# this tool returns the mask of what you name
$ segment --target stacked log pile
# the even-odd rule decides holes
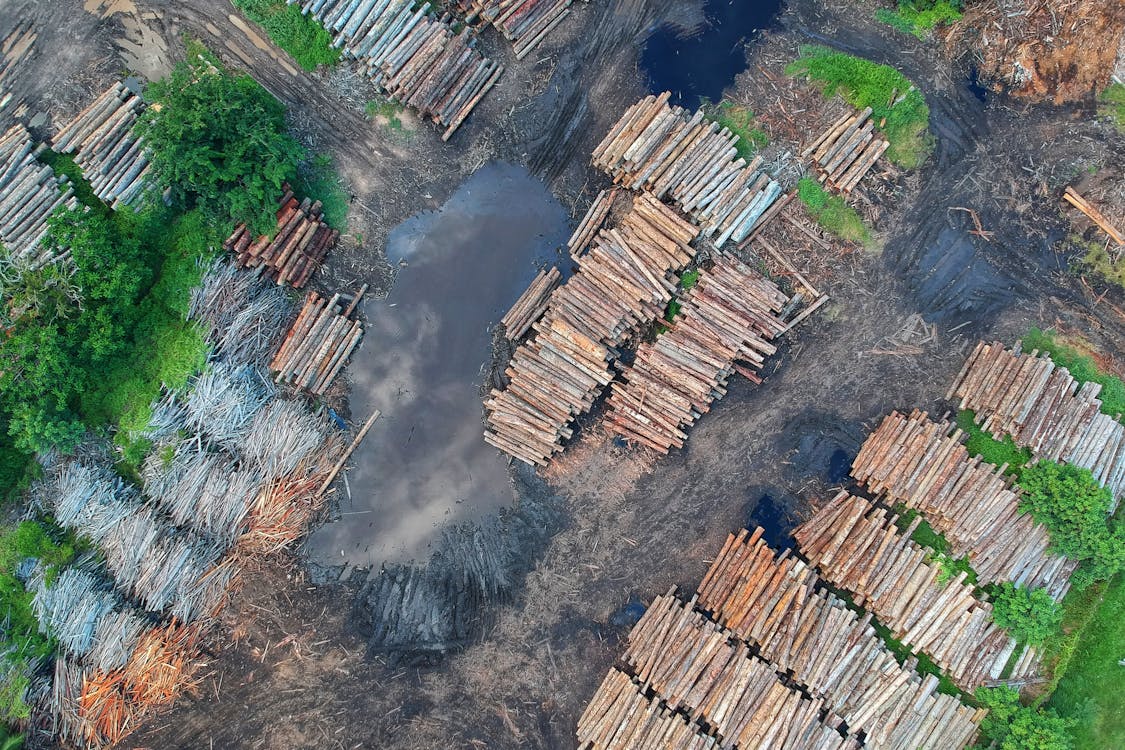
[[[502,33],[505,38],[512,42],[517,60],[523,59],[530,52],[569,14],[572,0],[462,0],[461,9],[470,14],[469,19],[478,16],[489,22]]]
[[[793,532],[803,554],[815,565],[827,581],[853,591],[857,605],[866,606],[891,630],[897,640],[927,653],[961,687],[970,692],[1001,672],[1014,646],[1007,634],[992,621],[990,604],[974,598],[974,588],[965,582],[965,571],[944,584],[941,565],[927,562],[929,551],[913,542],[909,536],[921,521],[919,515],[904,532],[895,527],[896,518],[867,500],[842,492]]]
[[[454,31],[452,17],[447,14],[439,18],[434,15],[428,2],[418,6],[411,0],[287,0],[290,4],[299,3],[303,13],[310,14],[322,22],[334,38],[334,46],[343,50],[346,55],[359,61],[368,77],[400,103],[416,108],[421,114],[444,126],[443,140],[448,140],[503,73],[503,66],[484,57],[476,50],[473,32],[467,27],[459,33]]]
[[[9,259],[38,268],[57,258],[38,246],[47,231],[47,220],[60,206],[76,210],[78,202],[66,177],[57,178],[51,168],[35,160],[33,138],[23,125],[15,125],[0,137],[0,243],[6,248]]]
[[[298,289],[303,288],[311,276],[319,267],[339,236],[339,232],[331,228],[324,220],[320,201],[313,202],[307,198],[300,202],[288,188],[279,203],[277,231],[272,238],[267,234],[254,238],[247,225],[239,225],[223,245],[225,249],[235,254],[239,266],[245,268],[264,268],[266,274],[279,285],[287,284]]]
[[[855,188],[889,146],[889,141],[874,134],[874,122],[870,118],[873,109],[868,107],[857,113],[846,113],[802,152],[802,156],[811,159],[821,181],[846,194]]]
[[[960,408],[973,410],[981,427],[999,438],[1009,434],[1018,445],[1029,448],[1037,458],[1077,465],[1090,470],[1098,482],[1111,491],[1115,508],[1125,494],[1125,426],[1117,419],[1101,412],[1100,384],[1091,381],[1079,384],[1065,368],[1057,367],[1049,357],[1006,350],[1000,343],[987,344],[981,341],[967,361],[947,394],[947,398],[960,400]]]
[[[730,536],[699,586],[698,605],[712,614],[716,621],[753,646],[780,672],[788,673],[814,696],[824,698],[829,708],[845,720],[852,732],[864,731],[869,747],[944,749],[964,747],[971,742],[983,713],[963,706],[956,698],[936,692],[939,680],[932,676],[920,677],[914,670],[914,659],[901,666],[873,629],[870,614],[861,616],[832,594],[816,588],[817,578],[808,566],[787,551],[778,556],[762,541],[760,528],[752,533],[745,531]]]
[[[664,707],[658,697],[647,698],[628,675],[616,669],[611,669],[579,720],[577,732],[579,750],[640,750],[644,748],[660,748],[664,750],[716,750],[722,746],[716,739],[701,733],[682,716]]]
[[[751,654],[749,646],[693,608],[693,602],[684,603],[669,594],[654,600],[632,631],[622,660],[644,689],[653,689],[669,708],[690,717],[711,729],[724,747],[755,748],[858,748],[858,742],[838,731],[843,722],[827,709],[822,699],[807,699],[802,693],[782,684],[771,664]]]
[[[135,204],[142,195],[150,168],[142,140],[134,136],[132,129],[144,106],[143,99],[131,91],[122,83],[118,83],[103,94],[59,131],[52,141],[52,149],[59,153],[72,154],[98,197],[114,209]]]
[[[968,557],[981,582],[997,583],[1007,581],[1030,588],[1042,588],[1059,601],[1069,588],[1069,579],[1077,564],[1050,552],[1050,534],[1028,514],[1021,512],[1018,492],[999,468],[972,457],[960,441],[961,433],[948,423],[931,421],[924,412],[915,411],[908,417],[893,411],[866,440],[853,463],[852,475],[874,493],[885,496],[891,505],[901,503],[922,513],[930,524],[947,538],[955,557]]]
[[[568,241],[568,250],[572,258],[577,261],[586,250],[603,225],[620,191],[617,189],[601,190],[577,228]]]
[[[687,436],[685,430],[709,409],[711,402],[725,395],[727,379],[736,371],[759,383],[756,373],[777,348],[769,341],[787,328],[779,315],[790,299],[756,271],[730,255],[719,255],[713,267],[701,272],[696,285],[682,296],[682,308],[668,331],[638,348],[634,363],[624,370],[622,382],[614,384],[609,398],[606,425],[611,432],[663,453],[683,446]]]
[[[358,296],[345,309],[338,294],[327,300],[314,292],[308,292],[302,308],[269,366],[270,370],[276,374],[275,381],[288,383],[318,396],[323,395],[358,344],[363,332],[362,323],[349,317],[354,311]]]
[[[505,334],[509,340],[515,341],[521,338],[542,315],[546,310],[551,294],[558,285],[562,273],[553,265],[549,271],[541,271],[525,291],[501,320],[505,328]]]
[[[742,242],[781,193],[779,184],[757,168],[758,158],[749,164],[737,156],[738,136],[706,119],[701,111],[691,114],[679,107],[668,107],[670,92],[657,96],[649,96],[628,110],[594,151],[593,164],[611,175],[615,182],[634,190],[646,190],[661,199],[669,199],[700,224],[704,235],[712,238],[716,247],[721,247],[729,240]]]
[[[613,379],[610,364],[618,348],[631,334],[660,317],[675,291],[678,280],[674,275],[694,258],[694,250],[689,244],[698,231],[652,196],[638,196],[616,229],[602,230],[590,251],[579,259],[577,272],[551,295],[545,315],[531,327],[537,335],[517,349],[506,372],[509,383],[506,389],[494,389],[485,404],[488,424],[484,439],[501,450],[532,465],[545,465],[571,434],[570,421],[591,408],[602,389]]]

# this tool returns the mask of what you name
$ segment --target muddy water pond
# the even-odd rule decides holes
[[[390,233],[387,256],[399,271],[388,298],[365,303],[366,335],[348,370],[352,381],[351,408],[358,422],[378,408],[383,414],[352,459],[338,519],[313,533],[306,546],[311,560],[319,565],[360,567],[427,557],[444,524],[466,522],[514,500],[504,459],[483,440],[481,385],[487,376],[492,328],[546,262],[562,266],[557,252],[569,235],[568,216],[543,185],[520,167],[492,162],[473,174],[439,210],[413,216]]]
[[[782,0],[705,0],[704,7],[705,22],[698,28],[687,30],[670,23],[657,27],[649,38],[642,53],[642,65],[649,77],[650,89],[654,94],[669,90],[673,93],[672,102],[690,108],[697,108],[703,99],[718,102],[724,91],[747,66],[744,47],[754,32],[769,27],[780,12]]]

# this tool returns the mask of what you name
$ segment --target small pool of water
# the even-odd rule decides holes
[[[829,459],[829,464],[826,473],[826,480],[832,484],[843,482],[849,475],[853,459],[845,450],[838,448],[832,454]]]
[[[754,32],[766,28],[773,22],[781,8],[782,0],[704,0],[705,22],[701,28],[687,31],[675,25],[667,24],[657,27],[647,41],[640,60],[649,78],[650,90],[655,93],[671,90],[673,104],[695,109],[704,98],[717,103],[723,92],[747,66],[744,47]]]
[[[504,459],[483,440],[481,387],[490,357],[490,329],[519,296],[545,262],[561,264],[556,249],[564,245],[569,233],[567,213],[543,185],[522,168],[503,163],[490,163],[471,176],[438,211],[416,215],[392,231],[388,239],[387,256],[400,269],[388,299],[367,301],[365,337],[348,370],[353,383],[350,406],[357,423],[378,408],[383,414],[352,458],[346,478],[351,497],[341,497],[341,519],[324,526],[311,536],[305,547],[314,563],[331,566],[345,564],[359,567],[426,557],[444,524],[467,521],[514,500]]]
[[[773,495],[767,493],[759,495],[756,502],[751,501],[745,524],[746,528],[752,530],[759,525],[763,530],[762,539],[776,551],[794,547],[792,532],[795,524],[789,509],[783,502],[775,499]]]

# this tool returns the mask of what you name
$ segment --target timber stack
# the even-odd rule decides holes
[[[866,747],[935,750],[966,747],[972,741],[984,712],[965,707],[954,697],[937,692],[938,678],[918,675],[914,658],[900,664],[871,626],[871,614],[860,615],[837,596],[818,587],[818,579],[810,567],[787,551],[777,556],[762,539],[762,528],[730,535],[699,586],[697,606],[733,634],[749,644],[780,673],[784,673],[846,721],[851,732],[866,734]]]
[[[58,208],[76,209],[79,205],[67,177],[56,177],[50,166],[40,163],[34,156],[35,149],[31,135],[24,126],[17,124],[6,131],[0,139],[0,242],[8,252],[8,260],[38,268],[58,258],[39,246],[47,231],[47,220]]]
[[[736,371],[760,384],[757,373],[776,347],[769,341],[787,328],[780,315],[790,299],[771,282],[733,256],[720,254],[711,269],[701,271],[696,284],[681,297],[682,307],[668,331],[656,337],[655,342],[638,347],[634,362],[623,370],[622,381],[614,384],[609,395],[606,428],[612,433],[665,454],[684,445],[687,428],[708,411],[711,403],[725,395],[727,379]]]
[[[262,235],[256,238],[245,224],[240,224],[224,243],[224,249],[234,253],[240,268],[263,268],[266,274],[279,285],[287,284],[298,289],[303,288],[311,276],[320,266],[329,251],[339,237],[339,233],[324,221],[321,202],[306,198],[299,202],[288,186],[279,203],[280,207],[277,213],[277,230],[273,237]]]
[[[758,170],[760,159],[756,158],[749,164],[737,154],[738,136],[727,129],[705,119],[702,110],[690,115],[684,108],[668,106],[670,91],[657,96],[649,96],[630,108],[612,128],[593,154],[593,164],[612,176],[615,182],[635,191],[644,190],[663,200],[670,200],[701,226],[704,235],[720,248],[729,240],[740,243],[748,236],[781,192],[780,186],[767,174]]]
[[[1016,645],[992,620],[991,605],[974,597],[974,587],[964,581],[968,573],[962,571],[951,580],[942,582],[945,574],[940,564],[927,562],[929,551],[912,541],[910,536],[923,519],[919,516],[902,532],[894,525],[897,518],[866,500],[843,491],[793,532],[801,551],[830,583],[853,590],[856,604],[867,605],[901,642],[927,653],[961,687],[969,692],[986,683],[1003,669]]]
[[[114,209],[135,205],[143,194],[150,167],[143,142],[133,134],[133,128],[144,107],[143,99],[121,83],[117,83],[61,129],[52,140],[52,148],[57,152],[72,155],[98,197]]]
[[[869,107],[857,113],[846,113],[802,152],[802,157],[810,158],[819,176],[820,181],[841,192],[847,193],[854,189],[889,147],[889,141],[874,134],[874,121],[870,119],[873,110]]]
[[[361,322],[351,319],[361,295],[357,294],[345,308],[338,293],[327,301],[315,292],[308,292],[302,308],[269,366],[276,375],[275,381],[291,384],[316,396],[323,395],[343,367],[362,337],[363,330]]]
[[[603,229],[589,252],[579,259],[577,271],[552,293],[544,316],[532,326],[535,336],[517,349],[505,374],[509,384],[504,390],[494,389],[486,403],[486,441],[508,454],[534,465],[545,465],[571,435],[570,421],[590,409],[600,392],[614,378],[609,364],[618,354],[617,350],[630,336],[662,315],[678,284],[677,274],[693,259],[695,251],[689,244],[697,235],[697,229],[653,197],[638,195],[616,229]]]
[[[470,21],[478,17],[493,25],[507,39],[512,42],[517,61],[522,59],[536,47],[569,13],[573,0],[461,0],[460,7]]]
[[[1080,383],[1065,368],[1057,366],[1048,356],[1005,349],[1002,344],[980,342],[963,367],[947,394],[948,399],[959,398],[959,409],[973,409],[978,425],[998,438],[1009,434],[1017,445],[1030,449],[1037,458],[1066,463],[1090,470],[1098,482],[1110,491],[1114,499],[1112,513],[1125,494],[1125,426],[1119,421],[1121,416],[1102,413],[1101,384],[1091,381]]]
[[[505,334],[509,340],[515,341],[521,338],[542,315],[545,311],[551,294],[558,285],[561,275],[557,267],[553,266],[549,271],[540,271],[530,285],[501,320],[505,328]]]
[[[947,422],[935,422],[916,409],[908,417],[893,411],[865,441],[853,463],[852,475],[874,493],[886,499],[888,505],[902,504],[923,514],[932,527],[947,538],[954,557],[967,557],[982,583],[1010,582],[1030,588],[1043,588],[1057,601],[1069,590],[1069,579],[1078,564],[1051,552],[1050,532],[1028,514],[1020,511],[1020,494],[1000,468],[983,462],[979,456],[972,459],[961,441],[961,432]]]
[[[445,127],[442,139],[447,141],[501,76],[503,66],[484,57],[476,50],[476,39],[468,26],[458,33],[453,28],[454,19],[447,13],[438,19],[428,2],[418,5],[412,0],[286,0],[290,4],[299,3],[302,13],[314,15],[334,37],[334,46],[342,49],[345,55],[358,61],[369,78],[401,104],[415,108],[424,116]]]
[[[716,739],[702,733],[683,716],[666,708],[658,697],[648,698],[628,675],[616,669],[611,669],[578,722],[578,750],[638,750],[642,748],[660,748],[664,750],[717,750],[722,747]]]
[[[568,241],[568,252],[576,262],[587,249],[603,225],[620,191],[617,189],[601,190],[592,203],[585,216]]]

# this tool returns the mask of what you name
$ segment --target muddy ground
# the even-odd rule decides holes
[[[767,125],[776,149],[832,114],[824,108],[775,116],[782,103],[817,100],[770,84],[800,43],[822,42],[897,66],[919,85],[931,108],[936,153],[917,174],[889,171],[858,200],[881,232],[881,253],[845,248],[795,257],[833,300],[786,342],[758,388],[740,379],[695,429],[685,450],[661,460],[607,443],[593,424],[547,481],[519,468],[513,471],[525,511],[508,537],[507,603],[476,614],[465,649],[443,659],[397,659],[369,648],[371,613],[353,607],[359,583],[316,587],[298,559],[273,560],[248,573],[214,640],[197,689],[125,741],[132,748],[573,748],[575,720],[617,653],[634,611],[624,607],[634,596],[643,602],[675,585],[692,590],[728,531],[758,521],[766,510],[792,523],[829,490],[839,452],[853,456],[867,428],[892,408],[946,410],[941,397],[972,343],[981,335],[1011,341],[1031,325],[1073,327],[1116,354],[1125,340],[1125,302],[1056,252],[1069,226],[1056,201],[1059,189],[1092,166],[1120,171],[1125,145],[1081,105],[1062,108],[977,99],[968,86],[968,71],[953,68],[937,48],[871,24],[868,4],[793,0],[774,31],[748,49],[750,67],[729,92],[760,113],[776,113]],[[201,37],[232,66],[245,68],[290,106],[297,133],[318,152],[331,153],[354,197],[349,233],[317,282],[333,289],[367,280],[385,291],[392,279],[381,248],[389,229],[419,210],[437,208],[465,176],[493,157],[528,166],[577,218],[605,180],[587,167],[590,150],[623,108],[645,92],[636,46],[647,28],[676,12],[678,23],[692,24],[690,3],[596,0],[576,10],[538,52],[518,64],[496,34],[484,39],[491,55],[506,56],[509,67],[500,83],[448,145],[427,124],[408,121],[405,134],[366,121],[361,107],[371,94],[344,71],[327,79],[296,72],[272,46],[241,31],[224,0],[84,4],[117,12],[101,19],[83,11],[80,0],[47,3],[15,1],[37,27],[35,45],[0,79],[23,103],[22,118],[46,111],[57,124],[125,69],[159,71],[176,59],[184,32]],[[979,234],[961,207],[975,210],[985,234]],[[757,509],[763,493],[781,507]],[[918,336],[920,313],[934,336]]]

